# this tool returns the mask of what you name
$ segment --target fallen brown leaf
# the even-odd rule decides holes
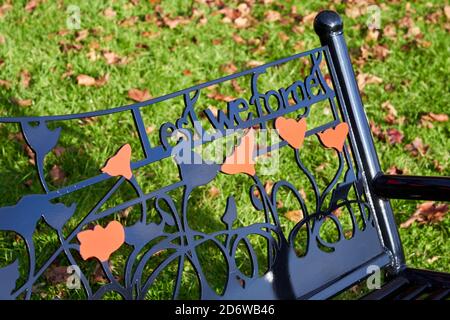
[[[141,90],[133,88],[128,91],[128,97],[133,100],[138,102],[142,102],[148,100],[152,98],[148,90],[147,89]]]
[[[357,82],[359,87],[362,92],[366,86],[366,85],[373,84],[379,84],[383,82],[384,81],[380,78],[376,76],[365,73],[359,73],[357,76]]]
[[[382,141],[385,141],[386,139],[386,133],[382,130],[381,126],[380,126],[376,124],[372,121],[369,122],[371,131],[373,135],[377,138]]]
[[[449,19],[450,21],[450,5],[445,5],[444,8],[444,13],[448,21]]]
[[[431,201],[417,205],[417,209],[411,217],[406,221],[399,226],[402,228],[407,228],[413,224],[414,222],[418,222],[419,224],[434,223],[438,222],[443,221],[445,215],[448,211],[448,204],[437,204]]]
[[[119,214],[120,218],[124,219],[128,218],[128,217],[130,213],[133,209],[133,206],[131,206],[119,212]]]
[[[254,68],[260,66],[264,64],[264,62],[255,60],[251,60],[246,63],[246,66],[250,68]]]
[[[245,44],[246,42],[242,37],[236,34],[233,34],[232,37],[233,41],[234,41],[238,44]]]
[[[54,285],[64,283],[66,283],[67,279],[70,275],[67,271],[67,266],[61,266],[51,265],[44,273],[44,278],[50,283]]]
[[[219,196],[220,192],[220,191],[217,187],[213,186],[209,189],[209,195],[211,198],[215,198],[215,197]]]
[[[317,12],[312,12],[308,14],[304,16],[303,15],[302,22],[306,25],[310,25],[314,20],[317,14]]]
[[[31,77],[31,75],[29,71],[27,70],[22,70],[20,74],[21,81],[21,85],[25,88],[28,88],[30,83]]]
[[[89,33],[89,30],[85,29],[83,30],[77,31],[75,40],[76,42],[80,42],[88,37]]]
[[[299,190],[299,192],[303,199],[306,201],[307,197],[305,190],[303,188]]]
[[[433,164],[435,169],[437,170],[435,171],[442,172],[443,172],[445,168],[444,167],[444,166],[440,164],[438,160],[433,160]]]
[[[297,223],[301,221],[303,218],[303,214],[302,210],[292,210],[294,211],[289,211],[285,213],[286,218],[293,222]]]
[[[30,1],[26,4],[25,9],[27,12],[31,12],[36,8],[39,3],[39,1],[37,0],[32,0]]]
[[[12,7],[12,5],[10,3],[6,2],[4,3],[0,6],[0,18],[4,16],[8,10],[9,11]]]
[[[4,80],[0,79],[0,86],[5,88],[8,89],[11,87],[11,82],[7,80]]]
[[[376,29],[371,29],[371,28],[367,30],[367,33],[365,39],[368,42],[374,42],[378,41],[378,40],[380,36],[380,31]]]
[[[60,166],[55,164],[50,171],[50,176],[52,180],[55,184],[60,184],[64,181],[66,177],[65,173]]]
[[[392,40],[396,40],[397,38],[396,39],[397,34],[395,26],[391,24],[389,24],[385,26],[383,30],[383,35]]]
[[[397,122],[397,111],[394,106],[389,102],[391,101],[385,101],[381,106],[386,112],[387,110],[387,114],[385,118],[385,119],[388,124],[393,124]]]
[[[127,60],[126,58],[123,58],[111,51],[104,51],[103,54],[104,57],[107,63],[107,64],[111,65],[118,64],[126,64]]]
[[[394,165],[395,166],[392,166],[385,172],[391,175],[399,175],[406,174],[408,170],[399,168],[398,167]]]
[[[406,145],[405,148],[405,150],[409,151],[413,156],[417,156],[419,155],[424,156],[427,152],[429,148],[429,146],[423,144],[422,139],[417,137],[411,143]]]
[[[246,28],[250,25],[250,22],[248,18],[244,17],[240,17],[234,20],[234,24],[236,27],[241,29]]]
[[[59,157],[65,152],[65,148],[61,146],[56,146],[56,147],[52,149],[52,152],[58,157]]]
[[[64,53],[68,52],[69,51],[79,51],[83,48],[82,44],[74,44],[68,43],[64,41],[60,41],[59,43],[60,51]]]
[[[73,68],[71,64],[67,64],[66,69],[66,70],[62,75],[62,79],[64,79],[73,75],[74,71],[73,72]]]
[[[268,180],[264,185],[265,190],[267,194],[270,194],[272,190],[274,183],[272,181]]]
[[[281,18],[281,14],[277,11],[271,10],[267,10],[269,11],[265,12],[264,17],[265,21],[270,22],[275,22],[280,20]]]
[[[444,122],[448,121],[449,118],[447,114],[436,114],[431,112],[427,114],[421,116],[420,123],[422,125],[431,128],[433,127],[431,123],[432,122]]]
[[[355,5],[355,3],[348,2],[347,4],[346,2],[345,15],[348,17],[353,19],[357,18],[362,15],[365,14],[365,9],[363,6],[359,5]]]
[[[235,64],[234,64],[231,62],[228,63],[221,66],[221,69],[224,73],[229,74],[235,73],[239,70],[238,69]]]
[[[388,45],[382,45],[378,44],[373,47],[373,54],[376,59],[380,60],[384,60],[389,55],[390,51],[387,46]]]
[[[236,92],[241,93],[244,91],[238,83],[236,79],[232,79],[234,80],[231,80],[231,84],[233,88]]]
[[[108,280],[100,264],[96,264],[96,266],[93,273],[91,274],[92,280],[95,283],[107,283],[108,281]]]
[[[207,96],[208,97],[217,101],[221,101],[228,102],[235,100],[235,98],[231,96],[227,96],[214,91],[215,92],[208,93]]]
[[[96,83],[96,79],[93,77],[86,75],[82,74],[77,76],[77,81],[78,85],[87,86],[94,86]]]
[[[154,38],[159,36],[160,34],[160,32],[143,31],[141,34],[143,37],[150,38]]]
[[[96,61],[98,59],[98,55],[96,51],[94,50],[96,49],[91,48],[89,52],[87,54],[88,59],[91,61]]]
[[[393,144],[400,143],[403,141],[404,135],[398,130],[394,128],[390,128],[386,131],[388,138],[388,140],[389,144]]]
[[[430,13],[425,16],[425,20],[428,24],[429,23],[435,24],[439,22],[441,15],[442,17],[442,12],[440,11],[435,11],[437,12]]]
[[[189,23],[190,21],[190,20],[180,16],[173,18],[174,19],[167,17],[169,16],[163,16],[162,19],[164,25],[170,27],[168,28],[172,29],[176,28],[179,25],[184,25]]]
[[[103,15],[108,18],[112,18],[116,16],[116,12],[112,9],[114,8],[109,7],[107,8],[103,11]]]
[[[138,20],[138,17],[136,16],[133,16],[126,18],[120,21],[119,24],[120,26],[127,27],[133,26]]]
[[[24,99],[12,98],[11,101],[14,104],[23,107],[27,107],[32,105],[32,100],[30,99]]]
[[[428,259],[427,258],[427,263],[431,263],[430,264],[435,262],[436,261],[441,257],[439,256],[434,256],[432,257]]]
[[[77,76],[77,84],[83,86],[102,86],[107,83],[107,82],[109,79],[109,75],[107,74],[97,79],[96,79],[93,77],[86,75],[82,74]]]
[[[155,131],[156,127],[152,125],[149,126],[145,128],[147,129],[145,130],[147,134],[150,134]]]

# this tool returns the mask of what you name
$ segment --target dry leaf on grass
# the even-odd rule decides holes
[[[47,281],[51,284],[55,285],[57,284],[66,283],[67,279],[70,275],[68,272],[68,267],[66,266],[60,266],[52,265],[44,272],[44,276]]]
[[[27,107],[32,105],[32,100],[30,99],[25,99],[11,98],[11,102],[16,105],[19,106],[23,107]]]
[[[21,85],[25,88],[28,88],[31,80],[31,75],[29,71],[27,70],[22,70],[20,74],[21,81]]]
[[[11,82],[7,80],[4,80],[0,79],[0,87],[5,87],[3,88],[9,89],[11,86]]]
[[[388,113],[385,117],[386,122],[389,124],[393,124],[397,122],[397,111],[393,105],[388,101],[386,101],[380,106]]]
[[[361,91],[364,91],[364,88],[367,86],[365,85],[374,84],[379,84],[383,82],[384,81],[380,78],[376,76],[365,73],[359,73],[357,76],[357,80],[358,86]]]
[[[228,102],[235,100],[235,98],[231,96],[227,96],[219,93],[215,91],[210,93],[209,94],[208,92],[207,97],[213,99],[217,101],[221,101]]]
[[[128,91],[128,97],[133,100],[137,102],[142,102],[148,100],[149,100],[152,98],[148,90],[146,89],[142,90],[134,88]]]
[[[215,198],[215,197],[219,196],[220,192],[220,191],[217,187],[213,186],[209,189],[209,195],[211,198]]]
[[[32,0],[30,1],[26,4],[25,9],[28,12],[32,12],[36,8],[39,3],[39,1],[37,0]]]
[[[281,15],[278,11],[270,10],[266,12],[265,11],[264,17],[265,21],[270,22],[275,22],[281,20]]]
[[[109,79],[109,75],[107,74],[97,79],[96,79],[93,77],[86,75],[82,74],[77,76],[77,84],[83,86],[99,86],[97,87],[104,85]]]
[[[116,12],[112,9],[114,8],[109,7],[107,8],[103,11],[103,15],[108,18],[112,18],[116,16]]]
[[[388,141],[391,145],[395,144],[400,143],[403,141],[404,135],[398,130],[394,128],[389,128],[388,130],[387,128],[387,133]]]
[[[402,228],[407,228],[413,224],[414,222],[418,222],[419,224],[434,223],[442,221],[448,211],[448,204],[436,204],[435,202],[429,201],[430,202],[425,202],[417,206],[416,212],[406,221],[399,226]]]
[[[422,139],[417,137],[411,143],[406,145],[405,148],[405,150],[409,151],[411,155],[416,156],[420,155],[423,156],[426,154],[429,148],[429,145],[424,145]]]
[[[55,184],[59,184],[63,183],[66,177],[65,173],[60,166],[59,166],[55,164],[50,171],[50,176],[52,180]]]
[[[89,30],[85,29],[83,30],[77,31],[75,40],[76,42],[80,42],[88,37],[89,33]]]
[[[301,221],[303,218],[303,214],[302,210],[292,210],[294,211],[289,211],[285,213],[286,218],[293,222],[297,223]]]
[[[222,65],[221,68],[222,71],[227,74],[232,74],[237,72],[238,70],[238,69],[234,63],[230,62],[229,63]]]
[[[120,64],[126,64],[127,62],[127,58],[121,57],[115,53],[111,51],[105,51],[103,52],[103,56],[105,59],[107,64],[111,65]]]
[[[408,170],[399,168],[398,167],[394,165],[395,166],[391,166],[386,172],[387,174],[392,175],[399,175],[406,174]]]
[[[434,127],[432,123],[433,122],[444,122],[448,121],[448,115],[446,114],[437,114],[430,112],[430,113],[422,115],[419,122],[421,127],[422,126],[428,128],[432,128]]]

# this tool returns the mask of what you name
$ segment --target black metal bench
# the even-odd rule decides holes
[[[186,261],[194,269],[201,299],[328,299],[370,276],[374,267],[386,272],[385,285],[363,297],[367,299],[445,299],[450,293],[450,275],[406,268],[401,244],[388,198],[450,200],[450,178],[383,175],[378,161],[344,38],[342,21],[336,13],[325,10],[316,17],[314,26],[323,46],[319,48],[144,102],[108,110],[71,115],[35,117],[0,118],[4,126],[19,124],[26,142],[33,151],[43,193],[23,196],[15,205],[0,208],[0,231],[13,231],[25,240],[29,258],[20,263],[16,260],[0,269],[0,299],[32,298],[35,284],[60,255],[64,255],[84,290],[84,298],[97,299],[114,292],[127,299],[144,299],[155,284],[156,278],[173,263],[177,264],[171,297],[179,298]],[[55,128],[50,124],[94,117],[104,117],[120,113],[132,116],[143,153],[142,159],[131,162],[131,147],[127,143],[105,163],[100,174],[61,188],[52,189],[45,178],[44,159],[66,132],[64,127]],[[263,220],[247,225],[240,225],[239,218],[248,213],[238,211],[237,201],[240,185],[236,185],[236,194],[227,195],[225,209],[220,221],[205,220],[222,225],[221,230],[212,232],[193,227],[189,221],[189,203],[194,192],[223,174],[243,176],[239,183],[250,183],[247,198]],[[306,178],[313,193],[307,203],[296,181],[279,180],[268,189],[259,177],[254,158],[274,153],[281,149],[286,150]],[[232,81],[246,76],[250,78],[251,96],[227,100],[227,112],[204,110],[203,122],[197,109],[207,87]],[[320,187],[314,175],[302,161],[304,140],[315,140],[331,151],[339,163],[336,172],[324,189]],[[179,171],[179,181],[145,193],[134,175],[138,170],[169,157],[176,161]],[[146,108],[157,108],[159,103],[182,97],[184,104],[182,115],[159,126],[159,144],[151,143],[142,114]],[[298,79],[288,86],[260,92],[258,79],[269,71],[308,58],[311,68],[304,79]],[[205,160],[193,148],[240,132],[240,141],[221,164]],[[57,233],[59,244],[55,252],[38,265],[33,235],[41,218]],[[78,203],[66,204],[61,199],[106,181],[115,181],[109,189],[88,212],[77,213]],[[225,284],[221,291],[214,287],[208,274],[208,266],[218,264],[217,259],[200,258],[197,249],[206,243],[217,249],[224,265]],[[282,189],[291,194],[303,214],[288,232],[283,230],[278,203]],[[320,103],[327,103],[330,108],[332,120],[310,129],[307,124]],[[104,209],[105,204],[121,186],[129,183],[136,193],[134,198]],[[126,246],[130,250],[119,277],[114,275],[108,262],[111,255]],[[259,147],[255,142],[255,134],[273,126],[280,140],[268,146]],[[84,261],[98,263],[107,281],[101,285],[91,283]],[[139,219],[130,225],[116,220],[116,214],[132,206],[141,207]],[[250,262],[248,273],[236,261],[240,244],[244,246]],[[264,266],[250,238],[254,235],[266,244]],[[330,221],[338,235],[334,241],[325,238],[321,231]],[[344,232],[343,223],[337,213],[340,209],[347,212],[351,227],[349,233]],[[152,268],[146,268],[161,252],[169,253]],[[69,221],[78,214],[80,218],[76,227],[67,230]],[[301,254],[295,244],[300,239],[306,243]],[[206,133],[203,124],[209,122],[214,130]],[[157,218],[147,216],[151,209],[157,211]],[[177,199],[174,190],[182,190]],[[176,142],[170,139],[177,132]]]

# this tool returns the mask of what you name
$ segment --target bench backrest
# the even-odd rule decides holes
[[[147,101],[113,109],[72,115],[34,117],[0,118],[3,125],[19,124],[26,142],[35,154],[35,162],[43,193],[23,196],[16,204],[0,208],[0,231],[14,231],[25,240],[29,259],[14,262],[0,269],[0,297],[5,298],[31,297],[33,286],[62,255],[71,266],[85,291],[84,298],[101,298],[113,291],[125,298],[146,298],[165,281],[171,283],[170,291],[173,298],[183,297],[182,288],[189,281],[198,283],[198,297],[204,299],[252,299],[329,298],[368,275],[369,266],[399,268],[404,261],[389,202],[374,197],[368,183],[381,172],[343,35],[342,21],[336,13],[326,10],[316,17],[315,27],[323,46],[315,49]],[[59,188],[51,188],[46,178],[44,159],[66,134],[64,122],[115,116],[131,116],[141,149],[138,156],[136,148],[123,139],[123,146],[105,162],[99,174]],[[179,179],[146,191],[136,173],[169,158],[174,159],[179,171]],[[325,161],[338,164],[326,184],[319,183],[320,170],[312,171],[304,161],[312,157],[305,147],[320,142],[325,153]],[[41,218],[57,236],[54,251],[50,254],[37,251],[32,237]],[[238,137],[221,162],[209,161],[197,149],[233,135]],[[158,125],[158,141],[149,139],[148,120],[144,115],[149,110],[158,113],[166,113],[170,120]],[[228,180],[233,182],[232,192],[205,199],[197,195],[207,186],[220,185]],[[239,81],[248,78],[250,91],[238,98],[217,94],[217,85],[230,85],[236,90],[245,91]],[[275,162],[280,169],[287,161],[289,170],[274,171],[277,181],[269,183],[258,161]],[[99,264],[106,282],[100,286],[92,284],[88,262]],[[124,201],[116,201],[106,206],[122,186],[132,186],[134,196]],[[82,212],[83,192],[98,195],[96,204]],[[201,100],[208,97],[222,102],[227,111],[207,107]],[[191,206],[210,201],[212,206],[223,210],[212,214]],[[137,208],[139,218],[131,223],[120,215],[129,208]],[[114,267],[114,275],[108,263],[117,252],[128,260]],[[279,75],[282,83],[286,73],[295,79],[278,87],[271,87],[271,80]],[[288,198],[296,203],[297,210],[284,212],[280,203]],[[287,228],[283,219],[290,214],[299,215]],[[262,131],[278,140],[260,143]],[[170,106],[182,105],[181,112],[175,116]],[[218,289],[214,277],[223,277],[223,288]],[[172,279],[162,277],[168,269],[174,271]],[[336,233],[335,239],[328,238],[326,230]],[[250,204],[242,211],[240,201]],[[297,175],[302,175],[302,181],[291,179]],[[152,182],[152,174],[147,174],[146,179]],[[98,191],[107,186],[105,194]],[[265,76],[269,84],[262,85]],[[206,253],[199,253],[205,245]],[[306,195],[301,189],[311,190]],[[21,276],[26,280],[15,282]],[[239,261],[247,261],[247,267]]]

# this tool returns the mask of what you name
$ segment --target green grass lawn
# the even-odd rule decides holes
[[[128,94],[130,89],[148,90],[153,98],[321,45],[312,27],[312,14],[326,8],[337,10],[344,20],[347,43],[363,88],[362,96],[368,118],[380,129],[375,141],[382,169],[415,175],[449,175],[450,126],[448,121],[420,121],[429,113],[448,115],[449,87],[449,17],[441,1],[418,1],[407,5],[400,1],[380,1],[382,30],[378,36],[367,31],[367,14],[355,14],[354,5],[327,1],[251,1],[250,14],[241,29],[239,21],[227,22],[213,1],[162,0],[157,8],[153,1],[53,1],[43,0],[34,8],[25,9],[28,1],[16,1],[9,7],[7,1],[0,5],[0,117],[69,114],[106,109],[133,103]],[[105,117],[51,124],[51,128],[62,126],[65,133],[58,143],[58,152],[49,153],[44,164],[50,189],[56,189],[96,175],[107,159],[125,143],[130,143],[133,149],[132,161],[144,158],[129,114],[117,114]],[[260,221],[248,198],[251,181],[243,175],[229,176],[221,175],[192,194],[191,227],[211,232],[224,229],[220,221],[229,194],[234,194],[238,207],[238,225],[244,225]],[[25,194],[43,193],[34,166],[15,125],[0,124],[0,207],[13,205]],[[412,267],[450,272],[450,219],[446,216],[441,222],[416,224],[400,229],[407,262]],[[36,282],[33,298],[84,297],[82,290],[65,292],[64,274],[56,267],[70,264],[61,254],[49,272]],[[145,193],[178,181],[178,172],[171,159],[136,170],[135,175]],[[337,165],[336,157],[324,151],[314,139],[306,139],[303,160],[317,176],[319,185],[325,187]],[[178,98],[144,109],[143,116],[152,145],[158,144],[158,127],[165,122],[179,118],[184,102]],[[65,203],[78,202],[77,212],[63,231],[64,237],[75,227],[81,216],[99,200],[98,196],[115,182],[111,180],[61,199]],[[27,271],[25,241],[10,232],[0,232],[0,268],[19,258],[24,276]],[[218,98],[217,93],[227,96],[250,96],[249,77],[204,92],[213,94],[202,96],[201,107],[225,108],[226,103]],[[305,190],[307,203],[313,199],[305,178],[287,153],[283,149],[279,172],[263,180],[275,182],[281,178],[296,182],[295,187]],[[36,250],[41,252],[36,264],[42,265],[58,247],[57,234],[41,220],[34,235]],[[177,265],[172,263],[157,280],[147,298],[170,298]],[[199,255],[202,262],[213,256],[216,262],[205,267],[215,287],[220,288],[224,283],[220,254],[212,247],[206,247]],[[262,87],[276,89],[299,77],[288,66],[264,76]],[[417,201],[392,201],[398,224],[405,222],[416,210]],[[193,297],[198,290],[192,267],[186,263],[180,297]],[[123,184],[102,210],[135,197],[135,192],[129,184]],[[69,30],[66,24],[69,4],[80,8],[80,30]],[[130,248],[122,248],[112,257],[113,273],[120,275]],[[138,206],[113,217],[128,226],[136,222],[140,215]],[[322,124],[331,116],[319,105],[311,115],[311,127]],[[85,267],[92,280],[101,282],[105,279],[97,263],[89,260]],[[299,208],[291,195],[285,193],[281,212],[285,214]],[[147,273],[171,253],[166,250],[156,256],[146,268]],[[97,80],[95,85],[81,86],[78,75],[87,75]],[[412,154],[410,145],[419,137],[423,145],[416,156]],[[159,220],[156,209],[149,207],[148,221]],[[245,249],[238,252],[238,264],[245,268]],[[256,250],[263,253],[265,241],[254,240]],[[283,216],[285,231],[295,224]],[[237,8],[240,2],[226,1],[227,7]],[[182,195],[177,190],[173,197]],[[367,75],[365,84],[361,79]]]

